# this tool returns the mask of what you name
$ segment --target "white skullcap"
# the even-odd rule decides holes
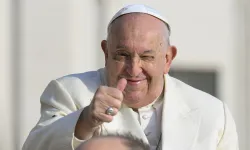
[[[155,17],[163,21],[167,26],[170,31],[170,29],[169,24],[166,18],[165,18],[157,11],[156,10],[145,5],[139,4],[132,4],[134,5],[129,5],[124,7],[117,12],[113,17],[109,23],[108,26],[109,27],[112,22],[119,17],[126,14],[135,13],[142,13],[150,15]]]

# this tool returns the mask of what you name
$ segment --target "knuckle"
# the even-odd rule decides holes
[[[101,118],[99,119],[103,121],[101,122],[111,122],[113,120],[113,116],[110,116],[105,114],[101,114],[97,117]]]
[[[113,88],[113,92],[111,93],[115,94],[113,96],[118,99],[121,100],[123,97],[123,95],[121,91],[115,88]]]
[[[104,91],[106,91],[106,87],[102,86],[100,86],[96,92],[94,97],[96,98],[94,99],[103,99],[104,96],[106,92]]]
[[[102,94],[100,93],[96,93],[95,98],[94,97],[95,101],[98,99],[102,99]]]
[[[115,88],[116,97],[120,99],[124,98],[123,97],[123,94],[120,90],[116,89]]]
[[[113,118],[112,115],[110,118],[109,116],[106,120],[106,122],[112,122]]]
[[[114,88],[113,89],[115,93],[120,93],[122,91],[118,90],[120,89]]]
[[[104,86],[100,86],[97,91],[100,92],[104,92],[106,89],[106,87]]]
[[[123,98],[123,94],[120,90],[119,93],[119,97],[121,101]]]
[[[118,109],[115,109],[113,115],[114,116],[118,113]]]
[[[119,109],[121,106],[121,101],[117,101],[117,99],[114,103],[113,101],[113,106]]]

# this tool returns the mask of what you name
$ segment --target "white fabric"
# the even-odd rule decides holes
[[[138,109],[138,113],[134,112],[138,115],[138,120],[140,123],[141,127],[145,134],[152,150],[156,150],[157,147],[160,141],[161,131],[161,121],[163,101],[162,97],[159,97],[158,99],[151,104],[142,108]]]
[[[180,81],[165,74],[165,87],[163,100],[162,117],[162,141],[161,145],[163,150],[238,150],[238,142],[236,129],[234,121],[226,105],[219,100],[199,90],[195,89]],[[91,99],[99,86],[105,84],[105,73],[104,69],[99,69],[101,70],[66,76],[50,82],[41,97],[41,117],[38,123],[30,133],[23,147],[23,150],[67,150],[74,149],[73,140],[74,142],[74,131],[76,123],[83,108],[90,104]],[[100,135],[105,135],[111,133],[120,133],[129,132],[148,143],[148,140],[133,110],[123,104],[120,110],[111,123],[104,123],[101,127]]]
[[[140,122],[141,127],[145,134],[152,150],[156,150],[157,147],[159,143],[161,134],[161,121],[163,101],[163,97],[161,96],[160,96],[152,103],[146,106],[139,109],[138,108],[138,112],[133,112],[135,116],[136,114],[138,121],[139,122]],[[81,142],[85,142],[75,137],[74,136],[73,143],[74,147],[77,147]]]
[[[124,7],[117,12],[112,18],[108,25],[109,27],[110,25],[114,20],[123,15],[133,13],[142,13],[150,15],[155,17],[163,21],[164,23],[169,24],[168,20],[163,16],[156,10],[148,6],[140,4],[132,4],[134,5],[129,5],[125,7]]]

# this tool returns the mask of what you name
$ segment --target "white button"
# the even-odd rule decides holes
[[[141,117],[145,120],[149,118],[149,116],[148,115],[144,115]]]

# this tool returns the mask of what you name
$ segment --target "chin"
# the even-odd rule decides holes
[[[124,98],[124,102],[126,102],[128,104],[133,104],[140,103],[140,101],[141,101],[143,96],[142,95],[141,91],[136,91],[132,92],[129,92],[125,93]]]
[[[136,101],[129,101],[125,100],[124,103],[124,105],[125,103],[127,107],[134,108],[140,108],[140,102]]]

